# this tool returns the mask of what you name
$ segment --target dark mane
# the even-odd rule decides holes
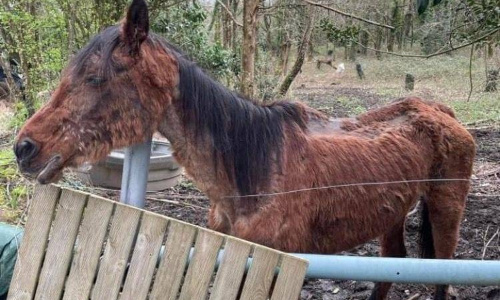
[[[299,105],[288,102],[279,102],[268,105],[261,105],[234,93],[213,79],[178,49],[156,34],[151,33],[146,43],[151,47],[158,49],[159,47],[175,56],[179,64],[179,87],[180,97],[176,102],[179,111],[183,112],[182,118],[185,128],[191,128],[196,134],[198,141],[207,142],[212,145],[213,161],[215,165],[222,163],[228,175],[229,179],[235,182],[240,194],[244,195],[253,194],[266,189],[272,166],[280,167],[285,125],[289,124],[297,126],[302,129],[306,128],[305,114]],[[119,26],[114,26],[105,30],[91,41],[76,57],[76,73],[84,68],[86,60],[98,50],[102,61],[102,74],[112,76],[117,67],[112,60],[112,52],[119,44]]]
[[[272,167],[275,163],[280,164],[285,124],[295,124],[302,129],[306,127],[304,114],[301,108],[296,104],[288,102],[279,102],[268,105],[261,105],[249,99],[243,97],[229,90],[206,74],[202,69],[175,48],[156,35],[152,35],[151,40],[160,42],[167,50],[175,55],[178,61],[180,77],[179,86],[180,98],[178,102],[179,111],[183,112],[183,120],[184,126],[193,128],[199,140],[208,137],[208,142],[212,144],[214,164],[222,163],[230,179],[234,180],[241,195],[253,194],[266,189]]]
[[[120,29],[118,25],[110,26],[94,37],[91,40],[84,48],[80,50],[72,60],[71,66],[74,67],[73,71],[77,76],[84,72],[88,62],[92,56],[98,53],[100,57],[101,65],[97,75],[103,76],[106,78],[113,76],[119,67],[113,59],[113,52],[120,43]]]

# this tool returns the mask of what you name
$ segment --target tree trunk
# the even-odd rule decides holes
[[[208,27],[208,31],[212,31],[212,30],[217,22],[217,20],[219,13],[220,7],[220,3],[217,1],[216,1],[213,8],[212,13],[211,20]],[[215,31],[216,36],[217,35],[221,33],[220,32]]]
[[[309,62],[313,60],[314,56],[314,46],[312,40],[313,39],[309,40],[308,45],[307,57],[307,61],[309,61]]]
[[[405,90],[409,91],[413,91],[414,89],[415,79],[413,75],[408,73],[407,73],[405,77]]]
[[[361,64],[359,63],[356,64],[356,69],[359,79],[361,79],[361,80],[365,79],[365,77],[363,69]]]
[[[356,61],[356,56],[358,48],[356,43],[352,42],[350,42],[349,53],[349,60],[354,61]]]
[[[315,20],[316,12],[316,8],[308,6],[308,15],[307,22],[302,38],[297,55],[297,58],[291,70],[280,85],[279,90],[279,94],[283,96],[286,94],[293,81],[297,75],[300,71],[302,67],[307,49],[307,46],[311,38]]]
[[[237,26],[236,22],[232,22],[232,46],[233,52],[234,54],[238,53],[238,45],[237,41],[238,25]],[[232,2],[232,13],[234,18],[238,17],[237,16],[237,12],[238,8],[239,0],[231,0]]]
[[[288,35],[287,34],[286,38],[281,47],[281,53],[280,51],[281,57],[281,73],[284,77],[288,69],[289,55],[290,54],[291,42],[289,39]]]
[[[486,83],[485,92],[493,92],[497,91],[497,83],[499,80],[499,74],[500,70],[489,70],[487,73],[487,78]]]
[[[377,28],[376,31],[375,35],[374,48],[377,50],[381,50],[383,39],[383,29]],[[377,51],[376,54],[376,58],[379,60],[383,59],[382,58],[381,52]]]
[[[267,15],[265,15],[263,19],[264,20],[264,24],[266,35],[266,51],[270,52],[274,54],[276,53],[276,52],[273,46],[271,31],[272,31],[272,23],[271,16]]]
[[[361,30],[359,40],[360,38],[360,44],[364,47],[360,47],[360,53],[363,55],[367,55],[367,49],[369,41],[369,36],[367,31],[365,30]]]
[[[68,54],[70,58],[71,58],[76,49],[76,36],[75,19],[76,11],[75,5],[67,3],[67,12],[70,16],[67,16],[68,22],[67,20],[68,40]]]
[[[393,52],[394,51],[395,37],[395,31],[389,29],[388,32],[387,45],[387,49],[389,52]]]
[[[222,38],[224,48],[229,49],[231,48],[232,36],[232,25],[231,27],[232,20],[228,12],[224,9],[223,10],[221,16],[222,30],[223,40]],[[223,2],[227,8],[231,7],[231,1],[229,0],[223,0]]]
[[[259,0],[245,0],[243,6],[243,30],[242,53],[242,75],[241,90],[242,94],[248,97],[253,97],[255,90],[254,78],[255,64],[256,38],[257,13]]]

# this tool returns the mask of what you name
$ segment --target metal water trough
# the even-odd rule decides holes
[[[460,260],[447,260],[425,259],[365,257],[330,255],[304,254],[292,254],[298,257],[308,260],[310,264],[305,277],[312,278],[335,279],[366,281],[392,282],[409,283],[467,285],[500,285],[500,261]],[[121,192],[121,202],[143,207],[146,192],[145,185],[145,180],[147,173],[144,162],[149,159],[150,141],[143,144],[130,147],[126,153],[124,179]]]
[[[152,142],[147,185],[146,189],[149,191],[159,191],[174,186],[179,182],[182,173],[182,169],[172,156],[172,152],[170,144],[166,142],[154,141]],[[96,164],[89,171],[76,171],[78,177],[87,183],[96,186],[100,186],[108,188],[118,189],[121,187],[124,162],[127,150],[125,149],[119,149],[111,152],[106,159]]]

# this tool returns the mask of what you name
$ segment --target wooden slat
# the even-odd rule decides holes
[[[282,300],[299,299],[300,294],[303,283],[307,269],[308,265],[307,261],[301,260],[287,255],[283,255],[280,270],[278,275],[271,299],[272,300]]]
[[[264,300],[268,299],[269,291],[279,259],[279,253],[272,251],[272,250],[257,246],[254,251],[252,263],[248,272],[240,300]]]
[[[210,300],[235,300],[238,294],[247,263],[248,258],[251,250],[251,244],[231,238],[228,238],[224,250],[224,255],[220,264],[212,290]]]
[[[88,300],[92,285],[94,281],[103,243],[114,206],[113,202],[90,197],[87,206],[85,210],[80,232],[74,252],[74,256],[70,270],[69,276],[66,283],[63,300]]]
[[[143,217],[141,226],[138,235],[125,283],[119,300],[145,300],[147,296],[156,265],[168,222],[165,218],[146,213]]]
[[[52,185],[42,186],[39,185],[35,187],[33,198],[30,205],[28,216],[28,221],[25,228],[23,240],[19,248],[18,256],[9,291],[8,300],[31,300],[34,295],[40,269],[45,252],[52,221],[55,206],[59,197],[60,189]]]
[[[165,252],[157,272],[149,300],[175,300],[180,293],[180,300],[205,300],[219,250],[225,236],[180,222],[100,199],[91,197],[84,212],[86,195],[64,189],[60,198],[60,189],[52,186],[36,187],[34,198],[30,208],[25,234],[21,246],[8,300],[45,300],[60,299],[64,289],[64,300],[81,300],[90,298],[94,300],[114,300],[118,299],[140,219],[144,213],[128,274],[119,300],[146,299],[148,294],[167,223],[170,222]],[[247,259],[253,244],[227,237],[225,253],[215,279],[210,300],[235,300],[238,295]],[[257,245],[252,256],[253,260],[244,283],[240,299],[247,300],[267,300],[281,253]],[[271,300],[298,299],[307,267],[306,262],[284,254]],[[104,253],[93,289],[92,287],[104,239],[114,207],[116,207]],[[182,286],[180,287],[193,241],[198,232],[195,249]],[[47,245],[52,224],[50,239]]]
[[[91,298],[94,300],[116,300],[118,295],[133,243],[142,211],[122,205],[117,205],[113,219],[109,235],[106,244],[104,255],[99,268],[98,274]]]
[[[176,221],[171,221],[165,246],[165,251],[156,275],[152,290],[149,299],[152,300],[173,300],[177,299],[177,295],[180,287],[181,280],[185,270],[189,253],[191,249],[196,232],[196,228]]]
[[[223,241],[223,236],[204,230],[199,230],[196,242],[192,260],[188,268],[181,292],[179,300],[204,300],[208,291],[208,285],[213,274],[218,253]]]
[[[63,289],[69,265],[71,261],[74,245],[87,196],[87,195],[63,189],[57,209],[52,232],[40,276],[35,298],[35,300],[49,300],[60,299]]]

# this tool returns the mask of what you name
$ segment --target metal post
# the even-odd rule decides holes
[[[121,187],[120,202],[141,208],[145,206],[146,189],[148,176],[152,139],[150,138],[145,143],[134,145],[126,149],[125,153],[123,170]]]

